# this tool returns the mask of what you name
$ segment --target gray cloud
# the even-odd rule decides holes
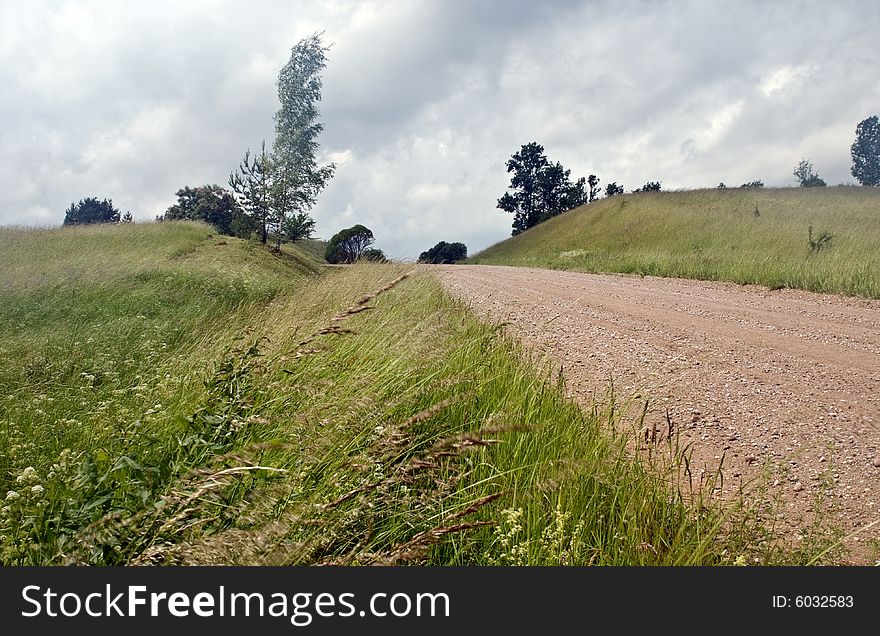
[[[880,7],[874,2],[827,3],[579,2],[263,2],[224,1],[191,3],[28,2],[0,6],[0,223],[58,224],[68,203],[85,196],[107,196],[142,219],[163,212],[181,186],[224,182],[247,148],[271,139],[277,73],[298,39],[318,30],[333,44],[325,77],[323,151],[339,164],[337,174],[314,210],[319,234],[328,236],[344,225],[361,222],[375,230],[379,245],[394,256],[413,257],[439,240],[464,241],[474,251],[507,236],[511,219],[493,207],[508,182],[503,163],[521,144],[536,140],[577,175],[593,173],[631,189],[651,179],[675,189],[763,179],[768,185],[790,185],[792,167],[806,156],[829,183],[849,182],[849,148],[857,121],[880,110],[876,36]]]

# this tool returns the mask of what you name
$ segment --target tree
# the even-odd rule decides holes
[[[601,192],[601,188],[599,186],[600,179],[595,175],[590,175],[587,179],[587,183],[589,187],[588,198],[588,202],[592,202],[598,199]]]
[[[99,199],[91,197],[80,200],[78,203],[72,203],[66,211],[63,225],[72,225],[106,223],[118,223],[120,220],[120,211],[113,206],[112,199],[97,200]]]
[[[646,192],[656,192],[661,191],[661,183],[649,181],[645,185],[640,188],[633,190],[633,193]]]
[[[740,188],[745,189],[759,189],[764,187],[763,181],[759,180],[755,180],[753,181],[747,182],[741,185]]]
[[[281,230],[284,237],[293,242],[303,239],[311,238],[316,222],[307,212],[302,211],[285,215],[282,221]]]
[[[825,187],[827,183],[814,172],[813,164],[806,159],[802,159],[792,172],[798,180],[800,187]]]
[[[459,242],[451,243],[440,241],[435,246],[420,254],[418,262],[432,264],[451,264],[463,259],[467,258],[467,249],[465,245]]]
[[[509,189],[497,202],[497,208],[514,215],[512,235],[520,233],[551,217],[588,202],[589,196],[586,190],[586,180],[582,178],[573,183],[570,178],[570,171],[565,169],[559,162],[552,164],[544,154],[544,147],[534,141],[525,145],[506,162],[507,172],[512,174]]]
[[[349,228],[343,229],[331,238],[325,250],[325,259],[330,263],[353,263],[357,261],[368,247],[374,243],[374,237],[372,231],[362,225],[358,224]]]
[[[717,185],[717,189],[727,189],[727,185],[723,182],[720,182],[718,186]]]
[[[261,153],[252,158],[248,149],[238,170],[230,175],[229,183],[246,215],[257,229],[262,243],[266,244],[270,235],[274,235],[276,251],[280,248],[283,235],[294,241],[309,236],[315,226],[308,213],[335,171],[335,164],[319,166],[316,157],[319,146],[317,138],[323,130],[317,105],[321,98],[322,79],[320,75],[326,64],[326,47],[322,46],[320,34],[316,34],[300,41],[291,51],[291,57],[280,71],[277,84],[280,107],[275,116],[275,136],[271,153],[267,151],[263,140]]]
[[[165,220],[184,220],[203,221],[213,226],[219,233],[227,235],[237,235],[236,230],[240,230],[243,225],[239,219],[244,213],[236,201],[232,193],[217,184],[194,187],[187,186],[178,190],[175,195],[179,201],[167,209],[164,216]]]
[[[872,186],[880,186],[880,120],[876,115],[867,118],[860,122],[856,129],[856,138],[851,147],[851,154],[853,162],[851,173],[861,185]]]
[[[508,160],[506,165],[508,173],[513,173],[509,187],[514,193],[507,192],[498,201],[497,207],[506,212],[514,214],[513,233],[515,235],[535,225],[540,222],[542,214],[539,180],[542,173],[549,165],[542,146],[533,142],[522,146],[520,151],[516,153]]]
[[[317,139],[324,127],[318,120],[320,113],[317,105],[321,98],[322,81],[321,74],[326,65],[328,47],[323,46],[319,33],[300,41],[291,51],[290,59],[280,71],[277,84],[280,107],[275,116],[275,136],[272,155],[272,205],[282,227],[299,229],[297,238],[304,238],[311,233],[315,223],[308,224],[308,212],[335,172],[335,164],[319,165],[316,156],[319,146]],[[285,221],[290,216],[295,217],[290,224]]]
[[[624,192],[624,188],[622,185],[618,185],[615,181],[607,185],[605,189],[605,198],[623,194]]]
[[[122,216],[121,218],[121,222],[124,223],[132,223],[133,221],[133,217],[130,211],[126,211]]]
[[[250,149],[246,151],[243,161],[235,172],[230,174],[229,185],[238,197],[238,202],[250,221],[256,228],[259,233],[261,243],[267,244],[270,227],[273,223],[277,223],[277,218],[273,211],[271,197],[270,185],[271,179],[271,160],[266,151],[264,140],[260,155],[255,155],[251,160]]]

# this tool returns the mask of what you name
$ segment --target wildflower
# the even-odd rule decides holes
[[[40,485],[35,485],[31,487],[31,491],[32,495],[37,496],[41,496],[45,491],[45,489]]]
[[[23,470],[21,474],[16,478],[16,482],[20,484],[30,484],[39,481],[39,477],[35,469],[31,465]]]
[[[5,500],[8,501],[15,501],[15,500],[20,498],[20,496],[18,492],[14,491],[8,491]]]

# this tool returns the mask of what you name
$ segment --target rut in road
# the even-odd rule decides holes
[[[716,469],[723,456],[725,484],[755,484],[769,473],[769,485],[785,501],[779,524],[797,541],[820,500],[826,515],[832,515],[848,534],[880,518],[880,301],[712,282],[582,273],[511,267],[454,265],[431,268],[451,294],[465,300],[478,314],[507,323],[528,347],[547,353],[562,369],[569,395],[586,405],[604,400],[611,380],[619,397],[640,395],[649,401],[648,424],[671,418],[679,428],[683,443],[692,443],[693,457],[705,472]],[[858,562],[875,562],[880,529],[880,523],[845,542]]]

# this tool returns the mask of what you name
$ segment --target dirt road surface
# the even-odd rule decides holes
[[[562,369],[569,394],[584,405],[604,401],[611,380],[618,398],[641,396],[649,401],[648,425],[658,421],[665,430],[667,412],[704,471],[716,469],[722,457],[726,491],[741,482],[753,490],[762,478],[785,503],[776,521],[795,540],[800,540],[817,506],[850,533],[880,518],[880,301],[722,283],[505,267],[456,265],[431,267],[451,294],[463,298],[478,314],[505,323],[531,348],[546,353]],[[845,541],[856,563],[876,563],[880,529],[880,523]]]

